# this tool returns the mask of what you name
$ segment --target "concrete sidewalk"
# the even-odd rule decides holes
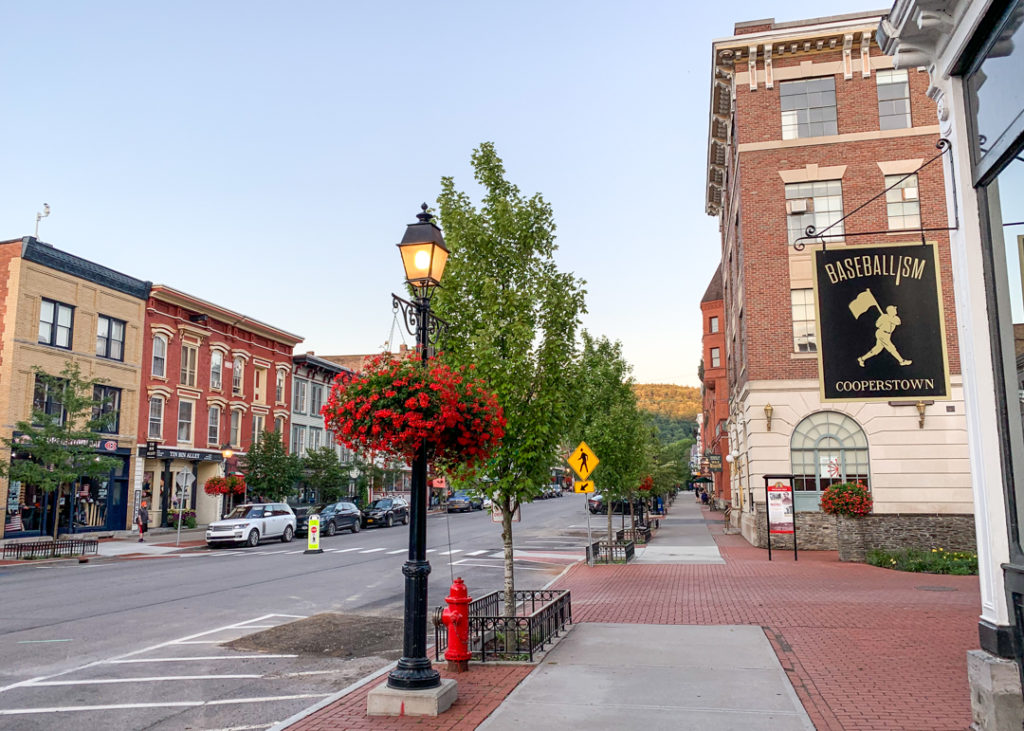
[[[977,616],[980,606],[977,577],[912,574],[841,562],[834,551],[777,554],[768,562],[767,552],[723,531],[723,515],[697,505],[682,493],[648,547],[638,551],[638,561],[627,565],[575,565],[553,585],[571,590],[574,626],[536,667],[475,662],[468,673],[458,675],[459,701],[438,718],[385,718],[365,716],[367,691],[384,680],[383,675],[285,727],[307,731],[334,729],[474,729],[549,728],[878,729],[937,730],[966,728],[971,722],[965,651],[977,647]]]

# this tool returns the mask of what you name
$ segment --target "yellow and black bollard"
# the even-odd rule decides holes
[[[313,554],[324,553],[320,546],[320,518],[318,514],[309,515],[307,524],[308,534],[307,549],[303,552],[306,554]]]

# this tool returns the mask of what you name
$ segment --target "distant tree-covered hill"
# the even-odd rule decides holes
[[[692,436],[696,429],[696,415],[701,409],[701,398],[699,388],[666,384],[634,384],[634,390],[640,410],[650,414],[653,422],[657,426],[662,443],[670,443]]]

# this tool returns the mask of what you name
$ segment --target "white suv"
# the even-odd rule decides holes
[[[209,524],[206,533],[206,541],[209,546],[243,543],[251,547],[257,546],[260,540],[268,538],[279,538],[284,542],[290,542],[294,536],[296,524],[296,518],[290,506],[284,503],[257,503],[236,506],[232,512],[222,520]]]

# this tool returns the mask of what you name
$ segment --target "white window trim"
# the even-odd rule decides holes
[[[175,423],[177,443],[182,444],[194,444],[196,407],[196,402],[188,399],[179,399],[176,421]],[[180,437],[181,423],[181,409],[186,403],[190,406],[189,433],[187,441]]]
[[[167,376],[167,356],[169,348],[169,340],[165,334],[153,334],[153,347],[151,357],[151,368],[150,373],[152,377],[160,379],[166,380]],[[163,344],[163,366],[162,373],[155,372],[156,352],[156,343],[159,339]]]
[[[164,419],[166,400],[163,396],[150,396],[149,401],[147,433],[150,439],[162,439],[163,435]],[[159,428],[159,434],[153,434],[153,406],[155,402],[160,402]]]

